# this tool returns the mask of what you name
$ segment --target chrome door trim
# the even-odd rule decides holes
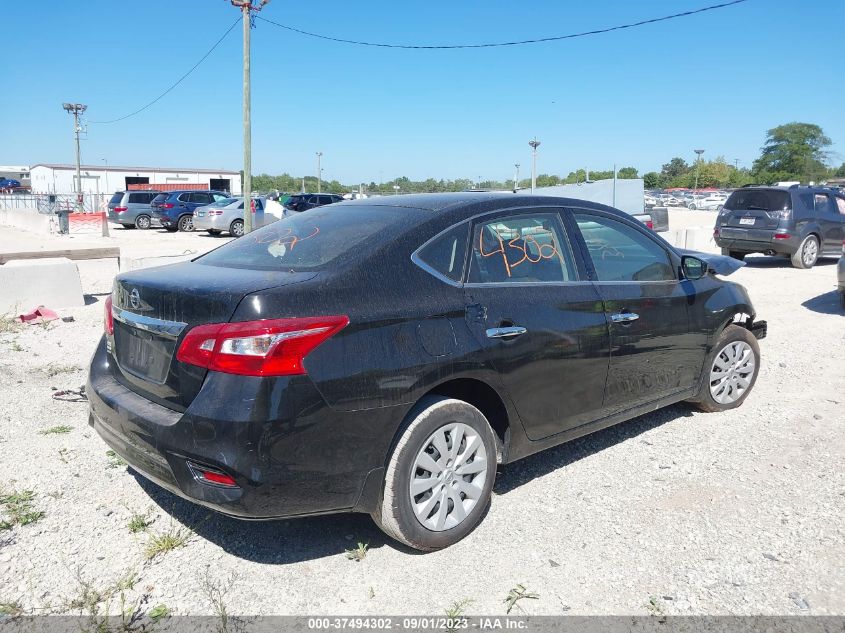
[[[176,339],[187,326],[187,323],[175,321],[163,320],[136,314],[122,309],[113,308],[113,318],[129,326],[149,332],[167,338]]]

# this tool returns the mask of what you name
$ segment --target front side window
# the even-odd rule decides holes
[[[636,229],[621,222],[601,216],[576,213],[575,219],[587,246],[598,280],[614,282],[673,281],[677,278],[669,256],[665,249],[645,234]]]
[[[469,224],[465,222],[452,228],[440,235],[420,249],[417,254],[418,260],[445,277],[458,283],[462,279],[466,247],[469,231]]]
[[[538,213],[499,218],[475,225],[473,231],[469,283],[524,283],[572,281],[576,279],[575,269],[567,242],[563,238],[562,230],[556,213]]]

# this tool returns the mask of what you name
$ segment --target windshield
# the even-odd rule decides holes
[[[789,192],[780,190],[752,189],[737,190],[729,196],[724,205],[725,209],[730,210],[757,210],[768,211],[791,210],[792,206]]]
[[[281,219],[217,249],[198,259],[197,263],[227,267],[275,270],[310,270],[328,268],[338,259],[365,255],[372,249],[395,238],[407,223],[408,210],[390,207],[357,206],[321,207]]]

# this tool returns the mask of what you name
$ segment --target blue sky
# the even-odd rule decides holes
[[[530,138],[541,140],[537,172],[563,174],[583,166],[594,170],[634,164],[642,172],[655,169],[675,155],[692,160],[694,147],[706,148],[705,159],[720,155],[750,167],[770,127],[795,120],[820,124],[833,141],[836,165],[845,160],[844,1],[751,0],[733,7],[630,30],[560,42],[477,50],[421,51],[359,47],[308,38],[259,21],[253,32],[253,173],[315,173],[315,151],[323,151],[324,177],[348,183],[388,180],[397,176],[510,179],[518,161],[524,177],[530,168]],[[174,0],[58,2],[6,2],[1,50],[5,93],[0,102],[0,163],[73,162],[72,125],[60,104],[65,101],[86,102],[90,121],[117,118],[150,101],[194,64],[239,15],[227,0]],[[543,37],[595,29],[702,7],[716,0],[482,1],[374,2],[273,0],[261,13],[264,17],[307,30],[345,38],[404,43],[470,43]],[[239,168],[242,163],[241,92],[241,33],[239,25],[189,78],[146,112],[112,125],[89,124],[83,147],[84,163]]]

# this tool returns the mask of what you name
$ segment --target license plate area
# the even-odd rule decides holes
[[[756,218],[752,217],[742,217],[744,218],[740,218],[739,223],[741,225],[749,225],[753,226],[756,222]]]
[[[166,380],[168,372],[175,348],[175,341],[115,320],[114,324],[115,356],[121,369],[138,377],[162,385]]]

